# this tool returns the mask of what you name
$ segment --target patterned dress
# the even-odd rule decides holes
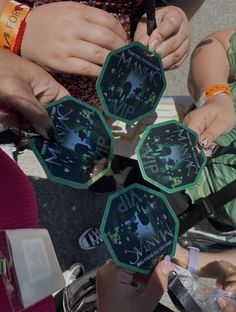
[[[213,158],[209,158],[207,165],[203,172],[202,176],[196,185],[187,191],[188,195],[190,196],[193,201],[201,197],[205,197],[211,193],[215,192],[219,190],[229,183],[236,179],[236,154],[227,154]],[[213,218],[217,220],[218,222],[230,225],[233,225],[236,229],[236,198],[224,206],[226,207],[218,209],[214,213]],[[230,83],[230,87],[233,94],[233,98],[235,110],[236,112],[236,34],[235,32],[230,41],[230,47],[228,51],[228,57],[229,61],[230,69],[234,75],[234,82]],[[236,141],[236,125],[229,133],[228,133],[219,137],[215,142],[221,145],[227,146]]]

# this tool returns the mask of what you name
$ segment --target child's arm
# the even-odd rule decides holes
[[[230,76],[229,63],[227,56],[227,51],[229,47],[229,41],[235,30],[227,30],[215,33],[201,41],[194,51],[191,60],[189,76],[189,90],[196,104],[203,91],[210,86],[216,84],[222,84],[227,86],[232,77]],[[200,141],[205,141],[210,143],[219,136],[229,131],[235,125],[235,118],[234,107],[232,97],[223,93],[221,93],[208,99],[203,106],[189,113],[185,119],[185,124],[200,134]]]

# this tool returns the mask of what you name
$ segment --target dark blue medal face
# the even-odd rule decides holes
[[[32,139],[31,144],[32,148],[45,171],[48,177],[53,181],[78,188],[88,188],[94,182],[105,174],[110,166],[113,148],[113,138],[100,112],[92,107],[78,100],[71,97],[67,97],[46,106],[48,113],[54,124],[58,138],[57,142],[48,141],[40,137]]]
[[[166,86],[166,82],[161,59],[159,55],[151,53],[143,44],[136,42],[134,42],[125,46],[110,53],[109,54],[103,66],[102,71],[97,81],[96,87],[105,112],[109,117],[124,121],[129,124],[131,124],[155,112],[157,106]]]
[[[206,162],[206,159],[204,153],[196,149],[197,141],[197,134],[180,123],[174,120],[148,127],[138,145],[136,151],[140,168],[142,172],[143,178],[166,192],[171,193],[179,191],[188,188],[196,183]]]
[[[134,184],[110,196],[108,200],[100,229],[105,243],[109,250],[114,262],[119,266],[127,269],[146,274],[149,274],[155,266],[156,263],[166,255],[174,256],[178,232],[178,220],[165,197],[160,193],[137,184]]]

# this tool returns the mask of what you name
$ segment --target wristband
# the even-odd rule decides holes
[[[222,95],[226,94],[231,96],[232,94],[231,90],[227,85],[223,84],[213,84],[204,89],[203,92],[200,97],[197,103],[196,102],[196,107],[198,108],[204,105],[208,99],[209,99],[214,96],[218,94],[222,94]]]
[[[190,246],[189,248],[188,246],[188,258],[187,269],[191,272],[195,274],[197,274],[197,273],[199,269],[199,249],[195,247]]]
[[[16,54],[20,51],[21,44],[26,24],[25,20],[27,15],[30,11],[30,6],[22,4],[18,2],[10,0],[5,7],[0,18],[0,47]]]

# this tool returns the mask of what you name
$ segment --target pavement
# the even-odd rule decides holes
[[[102,243],[97,247],[88,251],[83,250],[79,247],[78,240],[82,232],[90,227],[97,227],[100,223],[107,197],[110,193],[97,193],[90,191],[73,189],[69,187],[50,182],[33,154],[30,150],[25,150],[19,157],[18,162],[22,169],[29,177],[36,192],[39,210],[39,225],[48,229],[50,234],[62,269],[66,269],[76,262],[82,262],[85,266],[87,271],[103,263],[109,256],[105,247]],[[210,33],[220,29],[235,27],[236,5],[236,0],[206,0],[205,3],[192,20],[192,47],[194,47],[202,38]],[[166,73],[167,82],[167,88],[164,95],[187,95],[187,79],[189,63],[189,56],[184,65],[180,68]],[[164,304],[176,311],[166,296],[164,298]]]

